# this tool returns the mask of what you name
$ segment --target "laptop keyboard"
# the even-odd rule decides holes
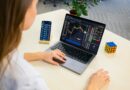
[[[53,50],[58,49],[60,50],[68,56],[79,61],[83,63],[87,63],[92,56],[93,55],[82,51],[69,46],[62,43],[59,43],[54,46],[50,48]]]

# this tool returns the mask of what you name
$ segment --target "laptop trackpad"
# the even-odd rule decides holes
[[[62,64],[62,66],[70,70],[79,74],[82,74],[84,70],[85,70],[88,65],[86,64],[84,64],[78,61],[71,59],[73,58],[66,57],[67,60],[66,63]]]

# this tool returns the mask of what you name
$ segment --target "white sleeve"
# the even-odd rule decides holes
[[[23,83],[21,79],[21,82],[18,83],[18,86],[16,90],[48,90],[48,88],[43,80],[39,77],[36,77],[28,79],[26,77],[23,81]]]
[[[18,90],[49,90],[44,80],[43,81],[43,77],[42,79],[40,75],[30,64],[31,63],[29,63],[23,58],[23,54],[19,55],[22,56],[20,57],[24,59],[22,60],[21,60],[20,64],[23,64],[19,66],[21,66],[21,69],[22,67],[26,75],[26,78],[24,75],[25,79],[26,80],[22,80],[24,81],[19,84],[20,85]]]
[[[48,88],[43,78],[41,78],[40,74],[24,59],[22,54],[21,54],[17,51],[16,50],[13,54],[13,56],[11,52],[11,56],[12,56],[10,61],[11,61],[6,70],[0,82],[0,90],[48,90]]]
[[[32,65],[25,60],[23,54],[22,54],[18,52],[15,54],[17,56],[13,58],[15,59],[11,60],[13,61],[12,65],[13,64],[14,73],[13,75],[14,77],[15,75],[14,80],[16,80],[17,85],[16,86],[17,89],[15,90],[48,90],[48,88],[43,78],[41,78],[40,74],[35,70],[36,69],[32,67]]]

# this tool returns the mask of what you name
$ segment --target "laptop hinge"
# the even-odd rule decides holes
[[[90,54],[95,55],[95,54],[89,52],[76,47],[70,44],[66,43],[62,41],[59,41],[62,43],[74,48],[79,50]]]

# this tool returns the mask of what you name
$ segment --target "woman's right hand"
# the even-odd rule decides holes
[[[108,84],[110,80],[108,74],[108,72],[103,70],[104,69],[100,69],[100,70],[93,74],[90,78],[90,80],[88,84],[87,90],[101,90],[104,86]]]

